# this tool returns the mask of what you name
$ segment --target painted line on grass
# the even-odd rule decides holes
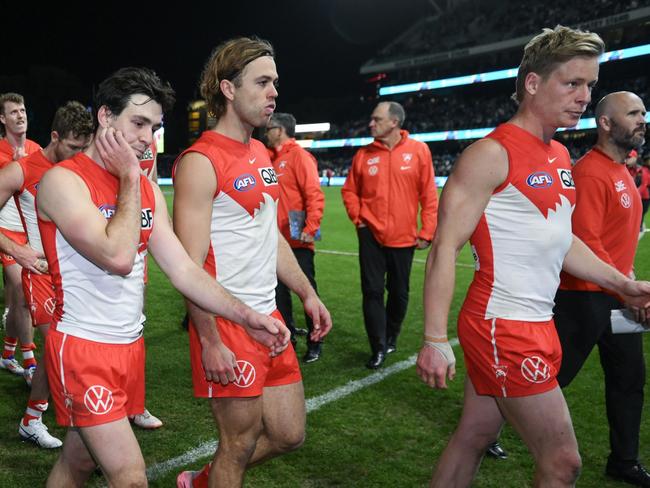
[[[413,355],[408,358],[378,371],[360,380],[352,380],[346,384],[321,395],[306,400],[306,412],[310,413],[319,409],[323,406],[348,396],[360,390],[380,382],[389,376],[409,368],[416,364],[417,355]],[[155,481],[175,469],[186,466],[200,459],[212,456],[218,445],[218,440],[212,440],[204,443],[179,456],[154,465],[147,469],[147,478],[151,481]],[[454,347],[459,343],[457,338],[452,338],[449,343]]]
[[[316,252],[319,253],[337,255],[347,256],[358,257],[358,253],[354,252],[350,252],[330,250],[316,249]],[[475,266],[470,264],[460,263],[456,262],[456,266],[460,267],[469,268],[475,268]],[[414,258],[413,261],[422,264],[426,264],[426,260]]]

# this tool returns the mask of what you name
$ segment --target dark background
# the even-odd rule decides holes
[[[237,35],[257,35],[271,41],[275,48],[280,82],[278,110],[293,112],[300,123],[326,121],[337,105],[363,93],[363,80],[359,73],[359,67],[421,16],[432,14],[432,8],[426,0],[283,0],[279,1],[219,2],[176,2],[172,8],[162,8],[162,2],[38,4],[34,2],[0,2],[0,92],[15,91],[24,95],[30,118],[29,137],[42,144],[49,142],[49,126],[55,109],[69,99],[76,99],[90,106],[94,87],[114,70],[124,66],[148,66],[176,88],[178,101],[174,111],[166,117],[166,152],[176,152],[186,144],[186,106],[199,95],[196,88],[205,59],[220,42]]]

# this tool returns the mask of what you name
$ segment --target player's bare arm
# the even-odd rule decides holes
[[[417,373],[428,386],[439,388],[446,388],[446,379],[453,379],[455,372],[455,359],[447,338],[447,328],[448,316],[455,283],[455,266],[456,258],[462,247],[469,239],[486,207],[493,191],[506,179],[508,171],[508,161],[506,152],[500,144],[488,139],[484,139],[473,144],[463,152],[446,184],[442,193],[438,216],[438,226],[431,250],[427,258],[424,288],[424,338],[425,342],[419,354],[417,362]]]
[[[78,252],[99,267],[115,274],[125,275],[131,272],[138,246],[140,231],[140,171],[137,157],[120,132],[110,129],[100,132],[96,139],[97,148],[109,172],[119,179],[119,188],[116,213],[108,221],[92,202],[89,191],[80,177],[65,168],[55,167],[46,173],[40,182],[37,204],[40,218],[46,221],[53,221],[66,239]]]
[[[638,309],[638,320],[647,325],[648,317],[650,317],[650,282],[644,281],[635,281],[626,276],[596,256],[587,245],[574,235],[572,243],[563,263],[563,270],[581,279],[595,283],[604,288],[615,292],[622,296],[627,306]]]
[[[47,271],[47,262],[43,259],[44,255],[31,248],[29,244],[21,245],[8,238],[4,234],[0,234],[0,251],[12,256],[20,266],[34,273],[40,274]],[[15,192],[19,191],[24,182],[24,176],[21,168],[18,162],[13,161],[0,169],[0,209],[5,205]]]
[[[216,176],[208,159],[199,153],[188,153],[177,165],[175,177],[174,222],[174,230],[187,254],[197,267],[202,265],[207,255],[210,239],[210,225],[213,197],[216,190]],[[237,323],[249,326],[246,330],[254,339],[270,348],[273,355],[278,354],[287,346],[289,338],[288,329],[277,320],[268,318],[273,321],[254,324],[248,320],[217,313]],[[188,310],[193,323],[204,345],[221,346],[209,348],[214,351],[211,363],[228,364],[228,359],[221,360],[217,357],[224,348],[215,326],[213,315],[190,303]],[[202,274],[215,284],[217,282],[201,270]],[[219,285],[220,289],[231,299],[235,299]],[[163,206],[166,214],[166,207],[163,201]],[[269,323],[269,328],[263,326]]]
[[[299,296],[308,315],[312,318],[313,324],[313,330],[310,336],[314,342],[319,342],[330,332],[332,325],[332,320],[329,312],[316,293],[305,275],[300,268],[292,251],[289,245],[281,234],[278,234],[277,275],[279,280]]]

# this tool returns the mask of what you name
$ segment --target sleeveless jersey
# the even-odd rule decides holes
[[[487,136],[499,142],[507,151],[509,164],[508,175],[504,183],[495,189],[481,218],[470,240],[476,271],[463,307],[464,311],[480,315],[487,319],[495,318],[536,322],[550,321],[563,260],[572,243],[571,216],[575,202],[575,188],[572,178],[569,154],[564,146],[554,140],[548,145],[528,132],[512,124],[503,124]]]
[[[0,208],[0,227],[8,229],[12,231],[23,232],[23,225],[16,205],[13,199],[7,201],[4,207]],[[6,138],[0,141],[0,169],[14,159],[14,149],[10,144]],[[42,149],[36,142],[26,139],[24,149],[28,156]]]
[[[22,187],[14,197],[30,247],[36,251],[43,252],[43,247],[39,230],[35,202],[36,194],[38,185],[44,173],[55,165],[46,158],[42,151],[38,151],[30,155],[20,159],[18,162],[22,168],[24,182]]]
[[[145,176],[140,176],[141,195],[141,225],[140,242],[132,271],[126,276],[112,274],[100,268],[76,251],[65,239],[53,222],[46,222],[39,219],[39,227],[56,295],[56,307],[54,313],[53,327],[61,332],[85,339],[107,343],[130,343],[138,339],[142,334],[144,319],[142,312],[144,287],[144,261],[149,237],[153,228],[153,217],[155,210],[155,199],[152,187]],[[108,221],[116,211],[119,180],[84,154],[79,152],[73,158],[57,164],[80,176],[90,191],[92,202]]]
[[[192,146],[179,156],[192,152],[200,153],[209,159],[216,174],[217,188],[213,199],[209,250],[203,268],[233,295],[259,313],[269,314],[276,309],[275,298],[278,234],[276,217],[279,194],[278,182],[267,151],[262,142],[252,139],[248,145],[211,131],[206,131]]]

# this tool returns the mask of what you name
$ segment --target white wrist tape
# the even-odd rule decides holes
[[[448,366],[453,366],[456,362],[455,356],[452,348],[448,341],[442,342],[438,342],[424,341],[424,344],[437,350],[447,360]]]

